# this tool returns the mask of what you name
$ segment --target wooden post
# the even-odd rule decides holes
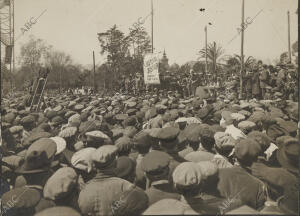
[[[244,65],[244,49],[243,51],[244,47],[244,0],[242,0],[242,11],[241,28],[241,63],[240,80],[240,97],[242,97],[243,91],[243,81]]]

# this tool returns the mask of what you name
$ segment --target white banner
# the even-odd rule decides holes
[[[145,84],[160,84],[159,73],[158,71],[159,67],[159,55],[150,53],[151,54],[146,54],[144,58],[144,78]]]

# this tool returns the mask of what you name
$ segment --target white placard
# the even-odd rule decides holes
[[[159,55],[150,53],[151,54],[146,54],[144,58],[144,78],[145,84],[160,84],[159,73],[158,71],[159,67]]]

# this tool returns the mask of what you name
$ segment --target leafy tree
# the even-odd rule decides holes
[[[45,41],[41,39],[36,39],[34,36],[30,35],[29,41],[21,46],[21,48],[20,55],[18,60],[22,68],[23,67],[30,68],[29,74],[26,74],[30,77],[34,77],[38,72],[40,68],[43,64],[43,60],[45,59],[46,55],[50,48],[50,46],[46,45]]]
[[[121,74],[121,68],[122,68],[129,50],[129,37],[125,37],[123,32],[122,32],[118,29],[116,25],[114,25],[114,26],[105,32],[103,33],[99,33],[98,35],[98,39],[100,43],[101,49],[102,47],[101,54],[107,54],[107,60],[110,67],[111,75],[111,82],[113,82],[119,78]]]

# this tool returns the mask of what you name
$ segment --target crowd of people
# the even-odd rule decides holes
[[[235,93],[235,84],[228,93],[221,92],[213,96],[209,94],[199,95],[192,93],[183,97],[180,91],[159,88],[155,93],[146,91],[137,95],[96,93],[89,95],[66,93],[51,96],[46,94],[40,111],[29,111],[30,97],[22,92],[16,92],[10,98],[2,98],[1,115],[2,142],[1,147],[2,160],[1,165],[1,190],[2,214],[11,216],[94,215],[175,215],[192,214],[196,215],[245,214],[298,214],[298,171],[299,159],[298,104],[281,92],[284,80],[275,83],[277,88],[274,98],[267,99],[267,90],[261,97],[255,96],[242,101]],[[272,79],[258,78],[262,81],[268,82]],[[282,77],[280,72],[277,77]]]
[[[298,79],[297,66],[293,64],[280,63],[275,66],[263,64],[263,61],[258,61],[257,64],[245,69],[243,77],[243,95],[240,97],[248,100],[253,98],[260,99],[272,99],[275,92],[280,92],[287,99],[298,101]],[[239,73],[235,74],[220,74],[218,75],[209,73],[207,74],[203,71],[199,73],[192,70],[192,69],[188,72],[184,73],[177,73],[177,74],[168,72],[160,74],[160,85],[154,86],[159,90],[176,91],[184,97],[194,96],[198,86],[209,86],[215,88],[218,92],[223,93],[227,91],[232,91],[239,92],[240,84],[240,77]],[[133,75],[127,77],[123,76],[116,87],[116,91],[122,92],[128,94],[134,94],[136,95],[149,90],[148,86],[144,84],[142,75],[138,72],[135,76]]]

